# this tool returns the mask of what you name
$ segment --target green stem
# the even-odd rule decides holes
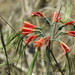
[[[57,26],[57,22],[55,22],[53,32],[53,39],[54,37],[54,36],[56,33],[55,34]],[[58,12],[60,14],[61,9],[62,5],[61,5]],[[57,20],[59,16],[57,16],[56,18]]]
[[[50,59],[50,52],[48,48],[50,46],[47,46],[46,54],[47,58],[46,69],[46,71],[47,75],[49,75],[50,71],[49,73],[49,69],[50,65],[49,67]]]
[[[50,41],[49,43],[48,50],[51,54],[54,60],[57,65],[57,67],[58,67],[60,72],[61,72],[62,75],[64,75],[64,74],[61,69],[59,64],[56,59],[52,51],[52,47],[53,43],[52,42],[54,41]]]
[[[31,64],[28,71],[27,75],[32,75],[33,69],[37,58],[39,51],[38,53],[38,49],[35,54]]]
[[[61,72],[62,75],[64,75],[64,74],[61,69],[54,55],[52,51],[50,49],[50,52],[52,56],[58,67],[60,72]]]
[[[1,40],[4,50],[6,58],[8,71],[8,75],[12,75],[10,73],[10,65],[8,59],[8,57],[5,45],[3,34],[1,28],[0,30],[1,36]]]

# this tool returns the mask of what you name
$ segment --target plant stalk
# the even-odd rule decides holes
[[[4,50],[6,58],[8,71],[8,75],[12,75],[10,73],[10,66],[7,53],[4,40],[3,34],[1,28],[0,30],[1,36],[1,40]]]
[[[52,51],[50,49],[50,52],[52,56],[58,67],[60,72],[61,72],[62,75],[64,75],[64,74],[61,69],[54,55]]]

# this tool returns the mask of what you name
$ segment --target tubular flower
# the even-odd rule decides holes
[[[28,38],[27,39],[25,42],[25,44],[27,44],[33,40],[37,37],[37,35],[33,35]]]
[[[37,11],[32,13],[33,16],[38,16],[43,17],[45,16],[41,13]]]
[[[64,54],[65,54],[70,51],[70,49],[64,42],[60,41],[60,45],[62,48],[64,52]]]
[[[24,28],[23,26],[22,31],[23,32],[32,32],[36,29]]]
[[[50,37],[51,36],[47,37],[45,41],[46,45],[47,46],[48,46],[50,41]]]
[[[26,35],[32,33],[30,32],[23,32],[20,34],[22,34]]]
[[[35,47],[42,47],[42,45],[43,45],[45,41],[43,37],[39,40],[38,41],[34,41],[35,45]]]
[[[29,28],[33,29],[37,27],[36,26],[30,23],[26,22],[24,22],[24,26],[23,27]]]
[[[75,23],[75,21],[71,21],[64,24],[65,25],[69,25]]]
[[[23,27],[22,30],[22,34],[26,34],[24,35],[28,34],[32,33],[32,32],[36,30],[34,29],[32,29]]]
[[[52,15],[53,15],[53,21],[55,22],[59,22],[59,20],[62,19],[58,17],[59,15],[60,14],[55,11]]]
[[[62,19],[62,18],[58,18],[56,22],[60,22],[60,19]]]
[[[75,37],[75,31],[67,31],[66,33],[71,36]]]

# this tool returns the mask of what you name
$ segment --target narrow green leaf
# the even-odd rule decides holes
[[[31,64],[28,71],[27,75],[32,75],[33,70],[37,57],[38,53],[38,49],[35,54]]]
[[[7,52],[4,39],[3,35],[2,30],[0,30],[1,38],[2,46],[3,46],[6,59],[8,70],[8,75],[12,75],[10,73],[10,66],[8,58]]]
[[[7,45],[14,39],[18,36],[20,35],[21,31],[18,32],[12,35],[10,39],[7,43],[6,45]]]

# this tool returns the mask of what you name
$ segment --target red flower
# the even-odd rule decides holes
[[[23,32],[21,33],[26,35],[32,33],[34,31],[35,31],[36,26],[30,23],[26,22],[24,22],[24,25],[21,31]]]
[[[30,23],[26,22],[24,22],[24,26],[23,27],[29,28],[33,29],[37,27],[36,26]]]
[[[42,47],[42,45],[43,45],[45,41],[43,37],[39,40],[34,42],[35,43],[35,47]]]
[[[27,35],[28,34],[33,33],[31,32],[22,32],[21,34]]]
[[[66,33],[71,36],[75,37],[75,31],[67,31]]]
[[[70,50],[70,49],[64,42],[60,41],[60,45],[62,48],[64,52],[65,55],[67,51],[68,53]]]
[[[55,11],[52,15],[53,15],[53,21],[55,22],[59,22],[59,20],[62,19],[58,17],[59,15],[60,14]]]
[[[37,11],[35,12],[33,12],[32,15],[35,16],[39,16],[43,17],[45,16],[41,13]]]
[[[58,18],[56,22],[60,22],[60,19],[62,19],[62,18]]]
[[[75,23],[75,21],[71,21],[64,24],[65,25],[69,25]]]
[[[23,27],[22,30],[22,34],[26,34],[24,35],[29,34],[31,33],[36,30],[28,28]]]
[[[33,40],[37,37],[37,35],[33,35],[28,38],[27,39],[25,42],[27,44]]]
[[[22,30],[22,32],[33,32],[35,30],[33,29],[23,27]]]
[[[46,38],[45,42],[48,47],[50,40],[50,36]]]

